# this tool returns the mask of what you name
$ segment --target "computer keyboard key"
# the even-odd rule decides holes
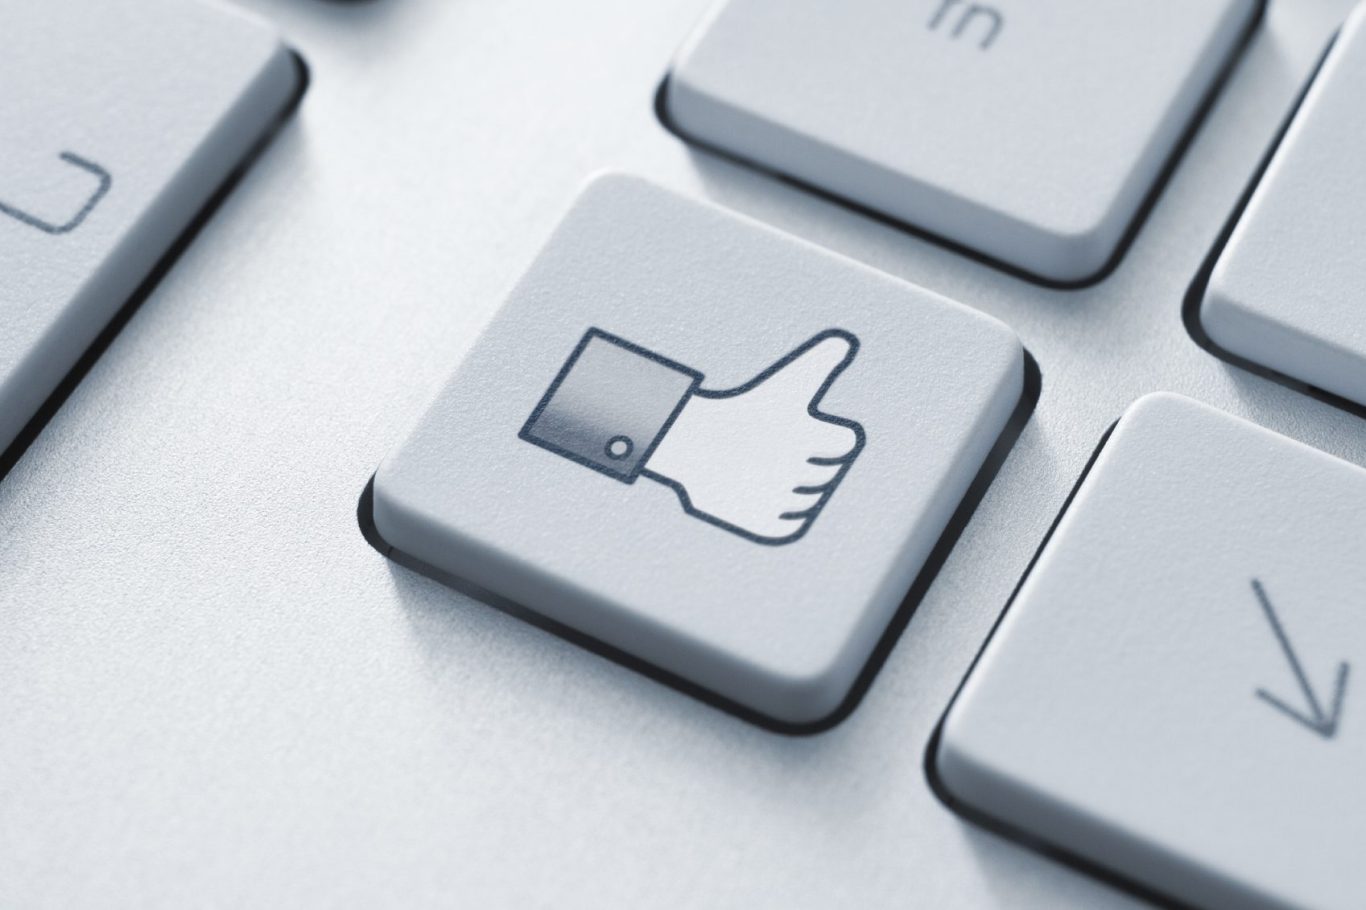
[[[381,537],[399,552],[500,594],[761,714],[787,724],[819,723],[838,708],[1022,398],[1024,353],[1013,332],[989,317],[709,205],[689,201],[634,178],[609,175],[590,186],[406,441],[381,466],[374,481],[374,522]]]
[[[1360,237],[1366,229],[1366,177],[1360,166],[1366,151],[1366,123],[1361,116],[1360,99],[1366,91],[1366,6],[1359,6],[1344,26],[1220,256],[1208,283],[1200,312],[1201,324],[1211,341],[1229,353],[1361,404],[1366,404],[1366,311],[1360,303],[1366,286],[1366,256],[1362,255]]]
[[[1242,910],[1356,910],[1366,905],[1366,787],[1366,542],[1366,470],[1187,399],[1165,394],[1143,398],[1120,420],[946,716],[933,762],[940,782],[952,799],[996,822],[1193,906]]]
[[[1094,278],[1111,261],[1185,130],[1260,9],[1257,0],[1189,0],[1176,6],[1144,0],[1053,0],[1023,4],[931,0],[728,0],[683,50],[668,79],[664,102],[669,121],[685,136],[764,166],[1053,282],[1071,283]]]
[[[6,447],[219,186],[287,107],[299,89],[299,67],[272,30],[244,13],[198,0],[0,0],[0,21],[4,21],[4,49],[0,59],[0,269],[0,450]]]

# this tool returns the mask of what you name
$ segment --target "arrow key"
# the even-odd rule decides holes
[[[939,792],[972,817],[1012,832],[1186,905],[1213,908],[1360,908],[1366,905],[1366,865],[1359,861],[1366,838],[1366,709],[1356,673],[1366,657],[1366,471],[1184,398],[1157,394],[1139,401],[1117,424],[946,716],[930,761]]]

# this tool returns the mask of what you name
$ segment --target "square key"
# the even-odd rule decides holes
[[[1293,117],[1218,255],[1200,302],[1199,323],[1218,352],[1265,367],[1299,382],[1366,406],[1366,309],[1360,300],[1366,283],[1366,262],[1361,239],[1366,227],[1366,185],[1361,164],[1366,155],[1366,132],[1361,115],[1361,100],[1366,91],[1366,4],[1358,3],[1335,37]]]
[[[1096,279],[1116,257],[1123,239],[1261,8],[1260,0],[1030,0],[726,0],[684,48],[668,78],[663,104],[671,125],[685,137],[796,179],[1048,281],[1070,284]]]
[[[0,0],[0,452],[11,444],[111,320],[229,177],[242,167],[305,89],[302,65],[271,26],[232,4],[175,0]]]
[[[933,762],[942,787],[956,802],[1021,834],[1195,907],[1217,910],[1358,910],[1366,905],[1366,690],[1366,470],[1175,394],[1142,398],[1123,416],[1070,503],[944,720]]]
[[[379,468],[374,483],[375,530],[397,551],[506,597],[782,724],[819,723],[838,709],[1021,399],[1025,360],[1018,338],[996,320],[710,205],[687,200],[634,178],[608,175],[591,183],[410,435]]]

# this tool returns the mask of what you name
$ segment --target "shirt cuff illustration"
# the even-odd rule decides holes
[[[702,378],[701,374],[600,330],[590,329],[579,343],[519,433],[522,439],[629,484],[638,477],[649,456]]]

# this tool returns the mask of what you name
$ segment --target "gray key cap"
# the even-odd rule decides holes
[[[670,118],[684,135],[812,184],[1054,282],[1076,282],[1095,277],[1111,259],[1177,143],[1260,8],[1257,0],[1186,0],[1179,4],[1134,0],[1033,0],[1027,3],[976,3],[954,0],[727,0],[684,49],[669,78],[665,100]]]
[[[1014,333],[988,317],[707,205],[687,201],[633,178],[607,177],[586,192],[413,432],[383,464],[374,481],[374,520],[383,539],[405,554],[501,594],[780,722],[818,722],[839,707],[1023,394],[1023,351]]]
[[[191,0],[0,0],[3,44],[0,61],[0,251],[0,450],[6,447],[227,176],[293,99],[299,87],[299,67],[273,31],[256,19],[219,5]]]
[[[1366,280],[1366,256],[1362,255],[1360,238],[1366,226],[1366,178],[1360,164],[1366,153],[1366,123],[1361,116],[1361,99],[1366,91],[1366,4],[1350,16],[1221,255],[1211,277],[1200,311],[1201,323],[1213,342],[1228,352],[1366,406],[1366,311],[1361,302]]]
[[[1140,400],[1121,420],[945,719],[935,763],[947,792],[982,813],[1193,905],[1232,910],[1358,910],[1366,900],[1366,788],[1361,784],[1366,757],[1366,664],[1366,471],[1187,399],[1160,394]]]

